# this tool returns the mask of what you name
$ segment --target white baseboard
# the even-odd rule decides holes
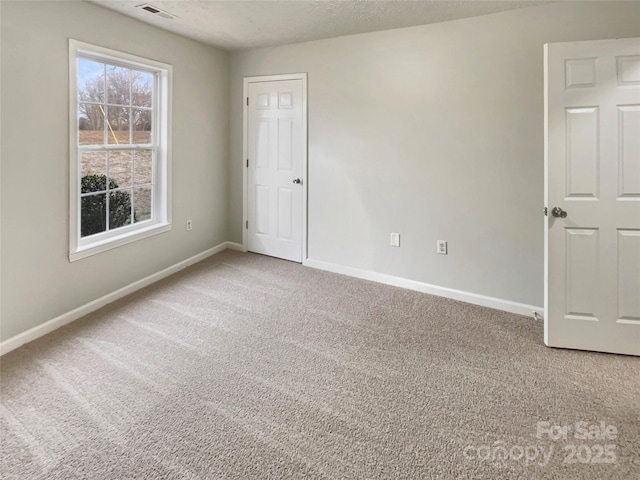
[[[155,273],[104,296],[17,335],[0,343],[0,356],[95,311],[104,306],[169,276],[226,249],[246,252],[246,248],[241,244],[233,242],[224,242],[214,247],[182,261],[159,272]],[[303,264],[309,267],[417,291],[462,301],[469,303],[527,316],[532,316],[534,312],[543,312],[543,308],[462,291],[366,270],[310,259],[306,259]]]
[[[234,242],[226,242],[227,248],[235,251],[246,252],[247,252],[247,248],[242,244]]]
[[[308,259],[302,264],[309,267],[394,286],[461,301],[468,303],[531,317],[537,312],[544,312],[541,307],[524,304],[501,299],[453,289],[394,276],[312,259]]]
[[[238,243],[225,242],[142,279],[132,283],[113,292],[88,303],[6,340],[0,343],[0,356],[53,331],[86,315],[97,310],[102,307],[169,276],[228,248],[238,250]]]

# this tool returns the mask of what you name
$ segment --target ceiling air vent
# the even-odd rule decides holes
[[[155,15],[168,19],[173,19],[178,18],[177,16],[169,13],[149,4],[140,4],[142,5],[137,5],[136,8],[139,8],[148,12],[154,15]]]

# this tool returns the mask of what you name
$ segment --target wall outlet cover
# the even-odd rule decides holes
[[[390,245],[395,247],[399,247],[400,245],[400,234],[398,233],[391,233],[390,238]]]

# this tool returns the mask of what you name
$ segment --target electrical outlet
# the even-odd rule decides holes
[[[400,234],[398,233],[391,233],[390,238],[390,245],[394,247],[400,247]]]
[[[186,225],[186,231],[191,231],[192,229],[192,220],[187,220]]]
[[[447,241],[443,240],[438,240],[437,243],[437,253],[442,255],[446,255],[448,254]]]

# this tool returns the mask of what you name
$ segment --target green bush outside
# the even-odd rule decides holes
[[[83,237],[106,231],[106,193],[83,197],[81,199],[81,236]],[[110,211],[109,214],[109,229],[111,230],[131,223],[131,197],[129,193],[124,191],[110,191],[109,196]],[[81,193],[88,193],[107,190],[107,179],[106,175],[87,175],[81,178]],[[117,189],[118,185],[112,178],[108,179],[109,190]]]

